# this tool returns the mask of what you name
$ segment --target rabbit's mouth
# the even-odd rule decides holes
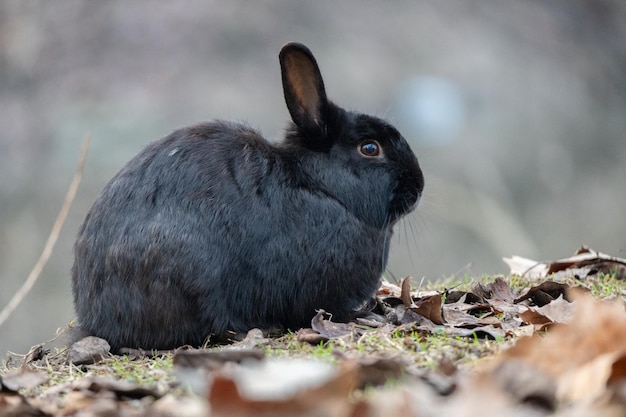
[[[397,193],[391,204],[389,212],[389,220],[392,225],[401,218],[416,209],[422,197],[422,191],[416,190],[411,191],[407,190],[403,190],[404,192]]]
[[[424,178],[421,170],[418,165],[416,168],[408,172],[405,171],[405,177],[400,180],[394,191],[390,209],[390,216],[393,222],[416,209],[422,197],[424,185]]]
[[[418,192],[417,197],[416,197],[414,202],[409,209],[408,212],[410,212],[417,208],[418,205],[421,200],[422,196],[422,191]]]

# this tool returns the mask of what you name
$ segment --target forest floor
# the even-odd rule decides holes
[[[400,285],[384,283],[378,291],[376,313],[352,323],[336,323],[322,311],[312,321],[310,329],[271,337],[253,329],[245,339],[229,345],[151,353],[132,351],[120,356],[97,352],[103,340],[87,337],[82,348],[91,354],[91,360],[78,360],[72,351],[47,344],[36,346],[26,355],[10,354],[0,367],[0,416],[38,415],[81,416],[377,416],[393,417],[400,416],[620,416],[626,415],[626,261],[591,251],[543,265],[544,270],[519,275],[454,279],[423,286],[406,278]]]

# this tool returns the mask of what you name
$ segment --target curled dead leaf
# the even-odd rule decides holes
[[[313,345],[317,345],[321,343],[325,342],[329,340],[327,337],[323,336],[318,332],[312,329],[308,328],[304,328],[297,331],[297,340],[302,343],[308,343]]]
[[[408,276],[402,280],[401,286],[401,290],[400,299],[401,299],[403,304],[407,307],[409,307],[413,305],[413,300],[411,296],[410,289],[411,278],[412,277]]]
[[[441,294],[436,294],[431,296],[425,297],[419,300],[415,301],[413,306],[409,307],[410,310],[428,319],[432,322],[438,325],[442,325],[444,323],[444,319],[442,313],[442,298]]]
[[[561,297],[569,301],[567,294],[567,292],[570,288],[570,286],[566,284],[552,281],[545,281],[538,285],[532,287],[525,293],[513,301],[516,304],[526,301],[534,305],[543,306]]]
[[[325,316],[326,312],[323,310],[319,310],[312,320],[311,325],[312,329],[318,332],[319,334],[328,339],[333,339],[349,335],[355,331],[356,327],[355,323],[342,323],[332,322],[330,318],[326,319]]]

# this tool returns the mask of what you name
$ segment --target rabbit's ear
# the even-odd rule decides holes
[[[296,125],[302,128],[324,128],[324,115],[328,104],[322,77],[316,61],[310,50],[304,45],[297,43],[289,43],[281,49],[279,56],[285,100],[292,119]]]

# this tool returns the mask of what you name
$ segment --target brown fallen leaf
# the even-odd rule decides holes
[[[174,373],[178,381],[188,387],[196,393],[201,394],[206,392],[208,384],[208,376],[210,372],[218,370],[230,363],[240,363],[244,361],[259,361],[265,359],[265,352],[261,349],[257,348],[247,349],[221,349],[181,349],[176,351],[173,356]]]
[[[355,366],[358,371],[358,379],[357,388],[362,389],[366,387],[377,386],[383,385],[391,380],[398,380],[404,376],[405,372],[405,365],[399,358],[389,357],[374,357],[373,356],[357,358]]]
[[[606,273],[611,273],[615,272],[619,279],[626,279],[626,259],[611,256],[594,250],[586,246],[582,246],[570,257],[553,261],[543,262],[535,261],[518,256],[514,256],[510,258],[503,258],[504,262],[508,264],[511,270],[511,274],[526,276],[533,278],[544,278],[555,273],[569,270],[575,272],[584,271],[582,278],[599,272]]]
[[[153,403],[144,415],[147,416],[155,416],[164,417],[168,416],[185,417],[191,417],[210,416],[210,411],[208,403],[205,399],[195,396],[191,396],[187,397],[173,394],[168,394]]]
[[[29,364],[42,359],[48,351],[43,347],[43,343],[32,347],[31,348],[24,358],[22,362],[22,368]]]
[[[569,301],[568,297],[566,293],[570,289],[569,285],[552,281],[545,281],[538,285],[532,287],[524,294],[514,300],[515,304],[527,301],[532,305],[543,306],[551,302],[560,297],[562,297]]]
[[[318,312],[311,321],[311,328],[327,339],[334,339],[349,335],[354,333],[356,328],[355,323],[342,323],[332,322],[330,318],[326,320],[324,317],[326,313],[324,310],[319,310]]]
[[[375,295],[381,298],[390,297],[394,297],[399,299],[401,294],[401,288],[397,285],[389,282],[385,280],[383,280],[380,285]]]
[[[556,324],[561,323],[567,323],[571,321],[574,313],[574,304],[564,300],[564,298],[560,296],[559,298],[541,307],[532,306],[519,313],[519,318],[524,322],[533,326],[536,332],[540,332],[546,330]]]
[[[451,303],[460,302],[470,304],[474,304],[481,303],[485,300],[483,298],[477,295],[472,292],[467,292],[455,290],[449,291],[446,290],[444,293],[445,297],[445,303],[447,304]]]
[[[128,381],[123,381],[106,376],[97,376],[91,375],[75,381],[70,384],[69,391],[65,386],[60,392],[65,393],[53,401],[49,401],[55,397],[47,396],[47,400],[41,399],[46,402],[46,410],[50,410],[53,415],[60,415],[67,416],[71,415],[100,416],[121,416],[134,415],[128,410],[133,408],[133,404],[142,403],[148,404],[162,396],[157,390]]]
[[[598,273],[607,274],[614,274],[620,280],[626,280],[626,266],[622,261],[618,262],[605,260],[597,264],[590,265],[589,275],[594,275]]]
[[[409,307],[413,305],[413,301],[410,290],[411,277],[407,275],[402,281],[401,285],[401,289],[400,300],[401,298],[403,304],[407,307]]]
[[[526,400],[526,396],[510,391],[511,385],[506,386],[497,378],[493,375],[483,375],[479,374],[471,378],[461,379],[453,395],[448,396],[436,409],[435,413],[427,414],[431,416],[495,417],[545,417],[552,416],[552,410]]]
[[[626,315],[622,304],[600,301],[588,295],[573,294],[574,300],[574,313],[569,323],[554,327],[543,337],[535,336],[522,338],[511,348],[505,351],[496,359],[495,363],[513,360],[519,360],[538,368],[556,381],[558,397],[564,401],[595,401],[603,396],[610,395],[610,384],[626,383],[626,370],[624,366],[626,362]]]
[[[477,282],[473,285],[472,292],[479,297],[488,300],[498,300],[513,303],[517,296],[506,281],[500,277],[488,284],[484,284]]]
[[[107,395],[99,399],[95,393],[83,390],[75,390],[68,393],[63,398],[60,405],[58,414],[63,415],[73,415],[80,412],[84,413],[87,415],[100,415],[93,412],[96,411],[102,411],[103,408],[109,411],[109,413],[103,415],[119,415],[117,408],[115,396]]]
[[[67,359],[69,363],[77,365],[83,365],[92,364],[100,361],[109,356],[110,352],[110,344],[104,339],[92,336],[87,336],[72,344],[68,350]]]
[[[298,330],[297,335],[297,340],[302,343],[308,343],[314,345],[318,345],[329,340],[327,337],[323,336],[318,332],[310,328],[304,328]]]
[[[492,325],[485,325],[471,328],[451,327],[446,327],[445,330],[446,335],[450,336],[473,337],[477,337],[481,339],[490,339],[494,340],[498,338],[503,338],[507,335],[507,331],[499,327]]]
[[[586,246],[581,246],[575,253],[574,255],[568,258],[550,262],[547,272],[549,274],[574,267],[592,266],[598,268],[604,263],[609,263],[609,268],[618,265],[626,266],[626,259],[622,259],[598,252]]]
[[[545,373],[530,364],[517,360],[510,360],[499,363],[497,367],[489,374],[488,378],[494,380],[502,390],[509,394],[518,404],[525,404],[547,412],[552,412],[555,410],[557,401],[556,394],[555,380]]]
[[[35,417],[39,416],[43,417],[48,415],[39,409],[31,405],[26,398],[18,393],[7,390],[0,390],[0,416],[5,417],[31,417],[29,416]]]
[[[268,343],[268,339],[264,336],[263,331],[257,328],[254,328],[248,331],[244,339],[223,347],[224,350],[250,350],[255,348],[259,345]]]
[[[32,389],[46,382],[48,378],[46,374],[23,368],[0,377],[0,416],[4,417],[31,416],[46,416],[47,414],[37,407],[33,405],[22,395],[17,391],[21,389]]]
[[[497,279],[493,286],[489,284],[477,284],[473,285],[473,292],[466,292],[454,291],[449,293],[444,304],[444,311],[447,304],[454,305],[455,309],[466,312],[474,316],[479,317],[497,315],[500,325],[504,329],[511,330],[521,326],[517,315],[526,308],[513,303],[514,293],[503,280]],[[448,319],[444,313],[444,319]]]
[[[151,397],[158,398],[162,395],[157,390],[142,386],[133,382],[121,380],[117,380],[109,377],[97,376],[89,376],[77,381],[74,386],[74,389],[84,391],[88,391],[94,393],[112,393],[119,399],[139,399],[145,397]]]
[[[567,323],[571,322],[575,308],[575,301],[573,302],[566,301],[561,295],[558,298],[547,304],[541,307],[531,306],[529,309],[545,317],[550,321],[556,323]]]
[[[383,327],[388,324],[386,318],[376,319],[365,318],[357,317],[356,320],[356,324],[363,326],[373,328],[371,329]]]
[[[486,313],[491,312],[490,305],[485,302],[482,298],[475,295],[471,293],[463,293],[463,295],[459,298],[454,301],[447,298],[445,304],[444,302],[444,307],[449,308],[447,309],[453,308],[457,310],[467,312],[472,311],[476,313],[480,310]]]
[[[354,406],[349,399],[349,395],[357,384],[357,369],[351,365],[334,368],[329,365],[314,361],[276,360],[265,362],[261,368],[255,369],[249,367],[235,366],[214,375],[208,395],[212,416],[312,416],[349,417]]]
[[[265,353],[262,349],[254,348],[252,349],[221,349],[217,350],[203,349],[198,349],[182,350],[176,351],[173,357],[173,365],[177,367],[201,368],[211,370],[220,368],[224,363],[231,362],[240,362],[244,360],[261,360],[265,358]]]
[[[44,372],[31,370],[27,368],[21,368],[15,371],[5,374],[0,380],[1,386],[11,391],[15,391],[16,392],[21,389],[32,389],[47,382],[49,379],[48,375]]]
[[[383,280],[376,293],[376,296],[383,300],[390,298],[395,298],[401,301],[402,293],[402,287],[384,280]],[[425,297],[433,295],[437,293],[437,291],[420,291],[419,288],[416,290],[410,291],[411,298],[418,298]],[[412,280],[412,277],[408,276],[402,280],[401,285],[404,281],[408,279],[410,285],[410,280]]]
[[[422,323],[424,320],[431,321],[426,318],[411,310],[406,308],[403,304],[399,304],[393,310],[394,312],[393,317],[395,318],[388,320],[393,324],[401,325],[417,323]]]
[[[626,353],[611,352],[599,355],[588,362],[565,372],[560,378],[558,386],[558,397],[567,401],[587,401],[597,399],[606,393],[610,381],[624,380],[623,365],[626,360]]]
[[[546,278],[547,276],[548,267],[547,263],[533,260],[515,255],[509,258],[503,257],[502,260],[509,266],[511,275],[516,275],[526,277],[531,279]]]
[[[457,327],[472,328],[482,326],[492,325],[496,327],[501,327],[500,319],[490,314],[485,315],[478,317],[468,313],[460,309],[454,308],[455,304],[451,305],[443,305],[443,316],[447,325]]]
[[[414,306],[413,304],[409,309],[414,312],[426,318],[435,324],[442,325],[444,321],[442,313],[442,298],[441,294],[436,294],[431,296],[425,297],[414,302]]]
[[[519,314],[520,319],[524,321],[523,322],[533,326],[534,328],[534,332],[539,332],[544,330],[550,325],[555,323],[550,319],[544,315],[536,311],[529,308]]]

